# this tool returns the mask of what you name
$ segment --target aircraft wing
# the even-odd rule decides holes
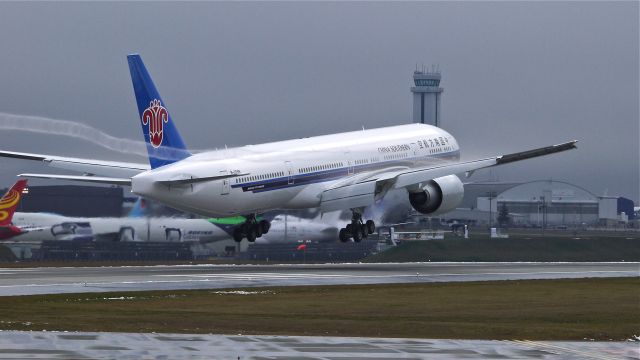
[[[150,169],[149,164],[122,162],[106,161],[90,159],[77,158],[38,154],[7,151],[0,150],[0,157],[12,158],[26,160],[39,161],[49,166],[78,172],[88,174],[97,174],[106,176],[125,177],[131,177],[139,173]]]
[[[325,212],[349,208],[365,207],[372,204],[377,196],[384,195],[388,190],[393,189],[417,187],[430,180],[444,176],[462,173],[471,173],[480,169],[514,162],[565,151],[576,148],[577,140],[566,143],[488,158],[429,166],[420,168],[400,169],[376,173],[369,176],[359,174],[352,177],[352,181],[342,182],[332,188],[325,190],[321,196],[321,210]]]

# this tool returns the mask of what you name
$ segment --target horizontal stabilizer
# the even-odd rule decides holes
[[[96,183],[117,185],[126,186],[131,186],[131,179],[123,178],[100,177],[96,176],[77,176],[69,175],[47,174],[32,174],[27,173],[23,174],[19,174],[18,177],[35,178],[51,179],[62,180],[66,180],[88,182]]]
[[[136,163],[109,161],[68,157],[43,154],[17,152],[0,150],[0,157],[10,158],[24,160],[39,161],[49,166],[83,173],[119,177],[124,176],[129,177],[150,169],[149,165]]]

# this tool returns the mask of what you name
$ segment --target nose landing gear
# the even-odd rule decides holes
[[[361,214],[356,211],[352,211],[352,219],[351,223],[347,224],[345,228],[340,229],[339,234],[339,238],[341,242],[346,242],[353,238],[354,242],[359,242],[367,238],[371,234],[375,232],[375,224],[372,220],[368,220],[365,222],[363,222]]]
[[[236,242],[240,243],[244,237],[250,242],[255,242],[255,240],[263,235],[268,233],[271,225],[268,220],[263,220],[257,221],[256,216],[252,214],[246,217],[245,223],[236,227],[233,232],[233,237]]]

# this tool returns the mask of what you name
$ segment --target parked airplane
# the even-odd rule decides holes
[[[0,240],[7,240],[22,235],[23,237],[28,233],[40,232],[44,231],[44,228],[39,226],[21,225],[17,225],[13,223],[15,212],[18,206],[27,183],[27,179],[21,179],[16,182],[0,200]]]
[[[156,217],[134,218],[129,217],[113,218],[88,218],[68,217],[54,214],[32,213],[18,213],[15,219],[15,226],[32,226],[29,224],[42,224],[38,227],[47,231],[42,232],[34,232],[14,239],[23,242],[40,242],[44,240],[131,241],[177,242],[200,242],[204,243],[232,239],[229,234],[205,219],[172,218]]]
[[[132,241],[163,241],[212,242],[232,238],[229,234],[214,223],[205,219],[196,219],[165,217],[146,217],[140,216],[118,217],[70,217],[51,213],[29,212],[16,212],[27,183],[27,179],[17,180],[13,186],[0,200],[0,241],[16,241],[24,243],[38,243],[44,240],[89,240]],[[140,209],[134,208],[133,213]]]
[[[45,240],[69,240],[144,241],[192,242],[207,243],[231,239],[233,231],[229,226],[233,227],[246,221],[244,217],[218,219],[214,218],[186,218],[150,216],[144,212],[143,200],[139,199],[128,217],[70,217],[57,214],[37,212],[15,212],[22,198],[22,192],[26,189],[27,179],[17,180],[15,185],[0,200],[0,240],[27,243],[39,243]],[[294,242],[300,240],[323,241],[334,237],[337,233],[336,223],[337,217],[329,215],[308,219],[295,216],[276,215],[272,222],[270,236],[261,239],[263,243]]]
[[[205,219],[199,219],[164,217],[98,217],[94,218],[70,217],[55,214],[41,213],[16,213],[14,220],[14,225],[20,227],[27,227],[38,226],[49,231],[29,234],[15,238],[19,242],[40,242],[44,240],[66,240],[131,241],[180,242],[213,242],[222,240],[231,239],[230,235],[219,227]]]
[[[317,242],[330,241],[334,241],[338,235],[339,231],[338,219],[340,212],[336,211],[316,218],[309,219],[283,214],[276,215],[271,222],[271,227],[268,233],[263,235],[260,239],[256,240],[257,243],[279,243],[288,242],[311,241]]]
[[[74,180],[131,186],[133,193],[159,201],[177,209],[206,216],[223,216],[246,215],[246,221],[234,230],[234,239],[246,238],[251,241],[269,231],[270,225],[266,220],[257,221],[257,215],[273,209],[297,209],[318,207],[323,211],[352,209],[352,221],[339,231],[340,241],[360,240],[375,229],[374,221],[362,219],[362,208],[383,197],[390,189],[404,189],[410,205],[421,213],[435,215],[452,210],[460,203],[464,192],[463,182],[454,174],[471,173],[477,170],[576,148],[576,141],[510,154],[467,161],[460,161],[460,148],[455,138],[443,129],[423,124],[411,124],[268,143],[193,154],[188,151],[169,113],[139,55],[128,55],[128,61],[145,141],[147,145],[150,167],[146,165],[3,151],[0,156],[44,161],[50,165],[80,171],[84,175],[20,174],[27,177]]]
[[[258,216],[256,220],[260,221],[264,220],[270,222],[270,228],[268,234],[264,234],[254,242],[259,243],[280,243],[306,241],[322,242],[325,241],[335,241],[337,235],[340,212],[332,212],[327,214],[319,215],[309,218],[294,215],[278,214],[272,217],[263,216],[263,217]],[[210,218],[207,220],[226,230],[231,237],[236,228],[243,225],[246,221],[246,217],[240,216],[235,217],[219,218]],[[242,239],[236,239],[239,243]]]

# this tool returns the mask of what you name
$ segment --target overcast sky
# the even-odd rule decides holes
[[[0,113],[32,115],[83,122],[119,138],[142,139],[126,58],[127,53],[140,52],[188,146],[197,149],[231,146],[408,123],[411,117],[411,75],[417,63],[439,64],[443,78],[443,127],[457,137],[465,157],[505,153],[577,139],[580,150],[477,173],[471,180],[482,180],[492,176],[508,182],[552,178],[577,184],[597,194],[620,195],[639,201],[639,2],[528,2],[318,3],[0,3]],[[97,147],[94,143],[54,135],[0,130],[0,149],[118,160],[147,160]],[[1,160],[0,187],[9,186],[18,172],[47,172],[51,169],[13,160]]]

